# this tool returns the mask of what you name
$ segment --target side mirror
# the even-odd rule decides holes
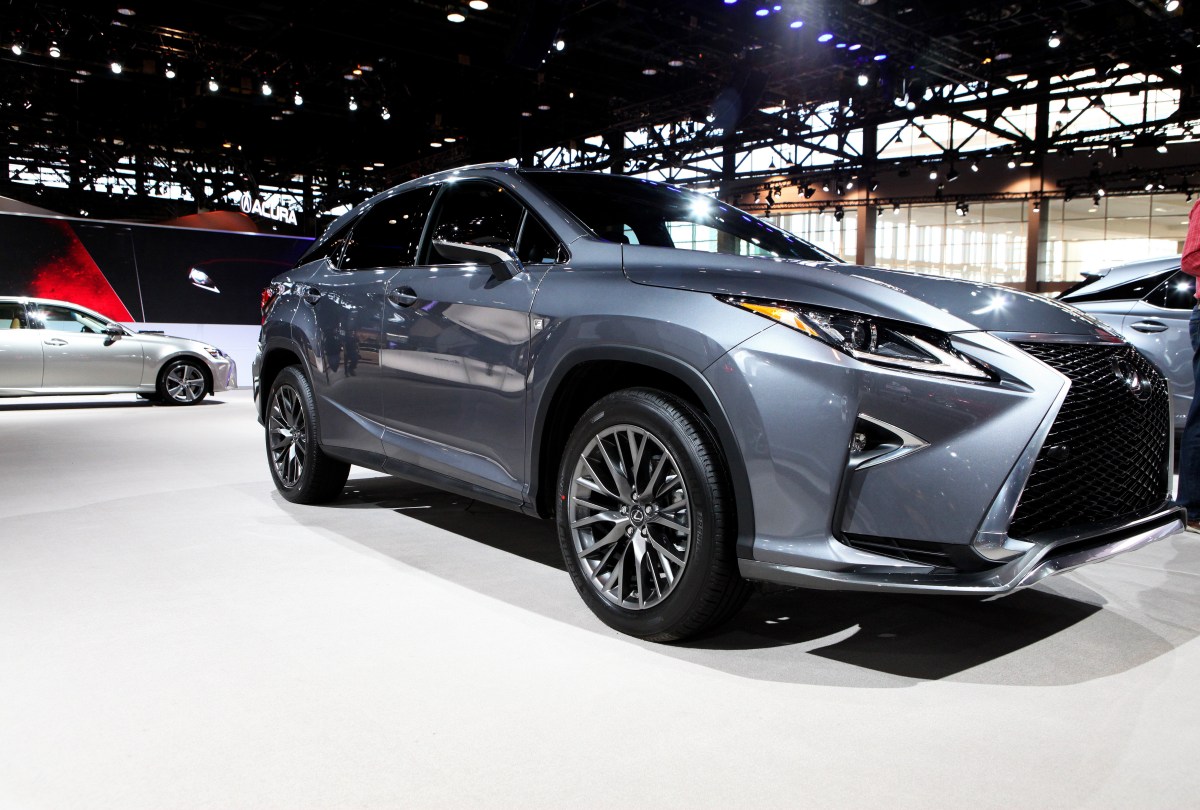
[[[103,328],[102,333],[112,338],[119,338],[125,336],[126,332],[119,324],[114,323],[110,323]]]
[[[488,265],[497,279],[506,280],[523,271],[523,266],[511,248],[491,247],[467,243],[434,240],[432,244],[435,250],[446,259]]]

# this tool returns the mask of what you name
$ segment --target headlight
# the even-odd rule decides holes
[[[946,335],[932,330],[849,312],[799,305],[785,305],[761,303],[728,297],[726,302],[785,325],[823,342],[861,361],[926,373],[985,380],[994,378],[988,371],[953,349]]]
[[[226,356],[224,352],[214,347],[208,346],[204,346],[203,349],[211,356],[215,359],[219,359]]]

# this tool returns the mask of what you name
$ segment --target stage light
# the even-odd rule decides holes
[[[834,34],[830,33],[822,33],[816,40],[821,43],[826,43],[833,39]]]
[[[120,62],[116,60],[112,60],[109,66],[111,72],[115,75],[120,75],[123,71],[123,66]]]
[[[876,54],[873,58],[874,61],[883,61],[888,58],[887,54],[880,53],[882,54]]]
[[[869,78],[865,72],[860,72],[857,77],[857,83],[859,87],[866,87],[869,81]]]
[[[489,9],[489,4],[484,0],[471,0],[468,4],[471,9],[479,11],[483,11]]]
[[[304,98],[298,89],[294,94],[293,102],[295,106],[302,106],[304,102]]]
[[[460,23],[464,22],[466,18],[465,15],[458,11],[452,11],[447,14],[447,20],[453,23]]]
[[[386,106],[382,106],[380,110],[380,116],[382,120],[386,121],[390,120],[391,116],[390,110]]]
[[[1061,44],[1062,40],[1057,31],[1052,32],[1047,42],[1048,47],[1053,48],[1058,48]]]
[[[555,41],[554,47],[556,51],[560,52],[565,49],[565,42],[562,38]]]
[[[930,180],[936,180],[938,177],[938,172],[936,168],[931,169],[928,176]]]
[[[788,26],[792,29],[799,29],[804,26],[804,22],[801,20],[793,20]]]
[[[261,86],[261,92],[264,97],[271,96],[273,92],[273,88],[268,82],[264,80]]]
[[[164,72],[164,76],[169,79],[175,78],[177,74],[171,63],[167,63]]]
[[[354,96],[350,96],[348,102],[348,109],[351,111],[357,111],[359,106],[357,101]]]
[[[834,211],[834,216],[836,221],[840,222],[843,220],[845,213],[843,206],[837,206]]]
[[[760,8],[755,11],[756,16],[761,17],[766,17],[770,12],[770,10],[766,8]]]
[[[52,58],[56,59],[61,57],[61,50],[58,44],[52,41],[48,48],[48,55]]]
[[[219,84],[215,78],[210,76],[207,86],[209,91],[214,93],[218,92],[219,88]]]

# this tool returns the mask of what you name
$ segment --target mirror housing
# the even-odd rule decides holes
[[[506,280],[523,271],[523,266],[511,248],[505,247],[494,247],[441,240],[433,240],[432,245],[439,254],[447,259],[488,265],[496,279]]]
[[[102,330],[104,334],[112,338],[119,338],[125,336],[126,333],[123,327],[115,323],[110,323]]]

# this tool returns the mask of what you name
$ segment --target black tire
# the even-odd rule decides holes
[[[717,440],[703,415],[677,397],[649,389],[628,389],[608,395],[589,408],[572,431],[560,463],[556,495],[557,533],[566,566],[583,601],[603,622],[623,633],[656,642],[678,641],[703,632],[730,618],[744,603],[751,589],[738,573],[735,549],[736,521],[727,470]]]
[[[347,479],[350,465],[327,455],[321,448],[318,416],[312,388],[299,366],[293,365],[282,370],[272,384],[265,408],[265,443],[269,468],[275,485],[284,498],[294,503],[315,504],[332,500],[340,495]]]
[[[196,405],[206,397],[209,386],[208,376],[205,370],[199,362],[191,359],[179,358],[168,363],[159,374],[156,393],[152,401],[169,405]]]

